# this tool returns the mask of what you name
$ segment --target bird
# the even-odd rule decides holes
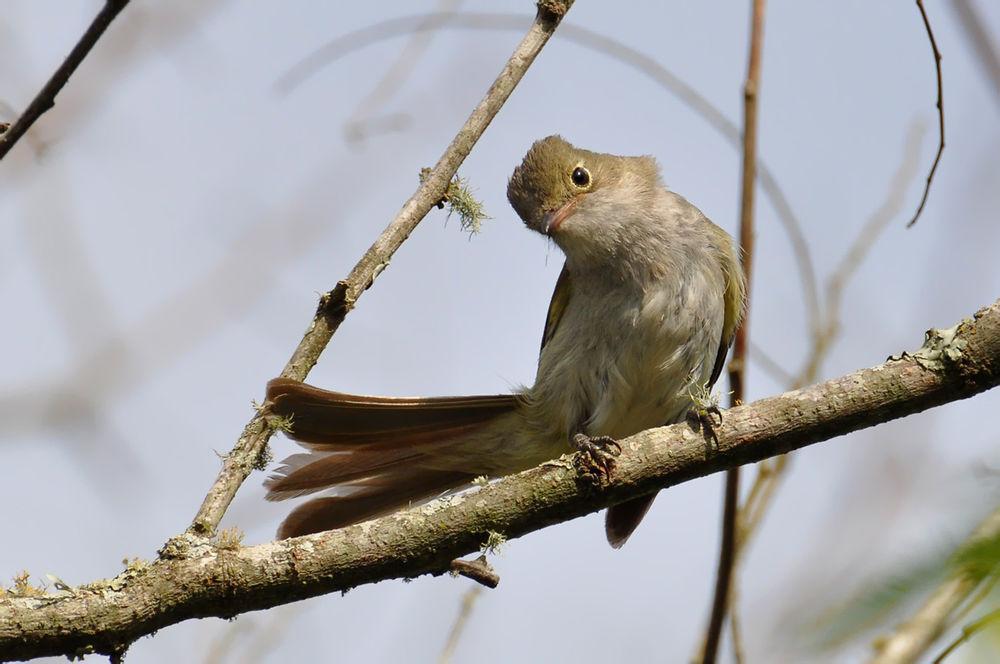
[[[268,382],[265,406],[271,414],[289,419],[288,435],[307,450],[287,458],[265,482],[268,500],[282,500],[331,490],[296,507],[280,524],[279,539],[340,528],[399,510],[469,486],[475,480],[513,474],[577,450],[607,450],[614,441],[652,427],[684,421],[696,409],[697,394],[707,394],[718,379],[743,314],[746,289],[739,254],[729,234],[709,220],[696,206],[664,186],[657,161],[651,156],[620,156],[579,149],[557,134],[534,142],[508,181],[507,199],[527,228],[549,238],[566,256],[546,315],[534,384],[510,394],[448,397],[379,397],[328,391],[285,377]],[[605,534],[612,547],[620,548],[640,523],[655,497],[653,492],[607,508]]]

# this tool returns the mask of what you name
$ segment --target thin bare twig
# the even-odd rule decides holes
[[[754,209],[756,184],[758,99],[763,38],[765,0],[753,0],[747,75],[744,87],[744,127],[739,237],[746,290],[746,309],[743,321],[736,334],[732,361],[728,364],[732,407],[741,404],[745,397],[745,379],[749,333],[749,321],[751,282],[754,253]],[[716,660],[726,615],[729,610],[733,573],[737,556],[737,536],[740,469],[736,467],[727,471],[725,481],[722,527],[718,567],[711,611],[705,638],[702,662],[712,664]],[[737,649],[742,652],[741,644]]]
[[[732,653],[734,664],[745,664],[746,658],[743,636],[742,623],[740,612],[731,608],[738,605],[739,597],[738,585],[734,583],[731,587],[730,592],[730,597],[731,609],[729,612],[729,620],[732,648]],[[739,551],[739,542],[737,539],[737,554]],[[737,528],[737,536],[739,531]]]
[[[725,619],[729,611],[733,574],[736,558],[736,541],[739,500],[739,483],[740,477],[739,466],[726,471],[724,480],[723,509],[719,556],[710,615],[705,637],[702,660],[703,664],[712,664],[716,661]]]
[[[968,601],[954,612],[953,624],[963,621],[971,611],[982,602],[986,600],[993,592],[1000,580],[1000,569],[996,572],[987,576],[985,580],[981,583],[978,591],[969,597]]]
[[[361,295],[387,266],[394,253],[428,212],[442,198],[458,168],[549,39],[574,1],[539,1],[535,20],[484,97],[433,168],[394,219],[357,263],[348,276],[322,297],[317,311],[304,336],[281,373],[282,377],[303,380],[316,362],[334,333]],[[261,412],[251,419],[231,452],[226,456],[221,472],[206,496],[187,532],[205,536],[213,533],[240,486],[259,461],[273,430]]]
[[[207,647],[201,664],[223,664],[233,654],[234,646],[241,640],[243,636],[255,629],[253,622],[246,620],[241,620],[225,625],[217,638]]]
[[[439,658],[439,664],[447,664],[451,661],[460,639],[465,626],[471,613],[475,603],[482,591],[482,588],[478,586],[473,586],[466,591],[462,598],[459,612],[451,629],[444,648]]]
[[[939,142],[936,154],[930,170],[927,176],[923,193],[918,208],[906,227],[912,227],[916,222],[924,209],[929,193],[932,181],[939,164],[945,145],[945,131],[941,61],[942,57],[937,45],[931,25],[922,0],[915,0],[925,27],[932,50],[935,62],[937,89],[937,99],[936,104],[938,116]]]
[[[5,101],[0,100],[0,135],[9,130],[12,121],[16,121],[18,114],[17,110]],[[25,134],[26,139],[34,152],[36,157],[42,154],[47,148],[49,144],[39,139],[36,135]]]
[[[1000,607],[990,612],[966,626],[962,628],[960,635],[955,639],[934,659],[932,664],[941,664],[951,653],[977,633],[994,623],[1000,623]]]
[[[54,106],[57,95],[103,34],[109,25],[127,4],[130,0],[105,0],[105,4],[63,62],[38,93],[18,119],[4,132],[0,136],[0,161],[17,142],[42,115]]]

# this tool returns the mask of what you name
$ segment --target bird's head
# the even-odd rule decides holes
[[[569,256],[574,250],[591,252],[612,249],[635,234],[625,226],[635,223],[635,212],[642,216],[642,208],[648,204],[657,189],[662,187],[656,162],[650,157],[624,157],[594,152],[577,148],[559,136],[550,136],[534,143],[510,178],[507,191],[508,199],[519,216],[529,228],[552,238]]]

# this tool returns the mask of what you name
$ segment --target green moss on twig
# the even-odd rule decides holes
[[[480,547],[481,551],[485,553],[498,554],[500,550],[507,540],[507,537],[501,533],[494,531],[488,531],[486,540]]]
[[[461,228],[473,234],[480,232],[483,222],[491,218],[485,212],[485,207],[472,193],[467,180],[456,175],[449,185],[442,199],[437,203],[438,207],[443,209],[446,204],[448,208],[448,218],[453,214],[458,214]],[[428,167],[421,170],[420,177],[421,182],[425,182],[431,171]]]
[[[25,570],[13,577],[13,586],[5,590],[5,594],[8,594],[19,597],[34,597],[43,596],[45,592],[44,588],[32,585],[29,580],[31,574]]]
[[[214,542],[217,548],[224,550],[235,551],[241,547],[244,538],[244,534],[237,526],[221,530],[216,536]]]

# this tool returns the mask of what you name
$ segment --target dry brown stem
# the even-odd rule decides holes
[[[765,4],[764,0],[753,0],[747,74],[744,86],[744,117],[739,238],[744,278],[746,286],[746,310],[742,324],[737,331],[729,373],[732,406],[741,404],[745,397],[745,380],[748,357],[749,324],[751,297],[752,270],[754,255],[754,209],[757,168],[757,120]],[[701,660],[706,664],[713,664],[716,660],[724,623],[729,610],[733,575],[737,557],[738,541],[740,468],[736,467],[726,471],[719,558],[712,603]],[[736,650],[742,652],[742,645],[738,644]]]

